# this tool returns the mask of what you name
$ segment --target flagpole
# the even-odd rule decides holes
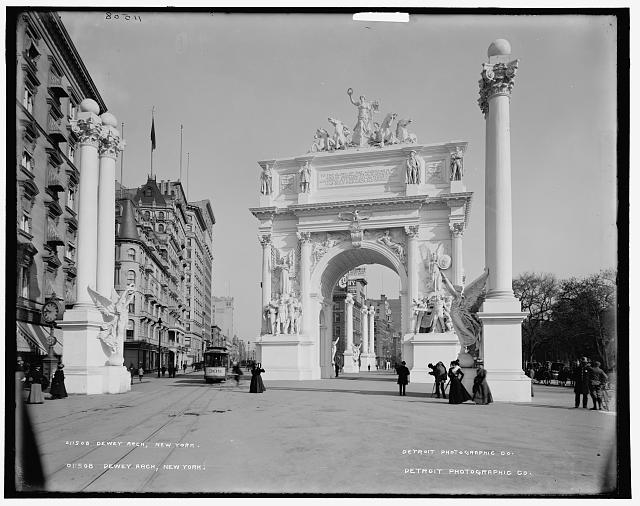
[[[186,195],[187,201],[188,203],[189,184],[189,168],[190,158],[190,154],[188,151],[187,156],[187,162],[186,181]]]
[[[155,106],[152,106],[152,131],[151,144],[150,157],[151,179],[153,176],[153,154],[155,139],[154,117],[154,114]]]
[[[183,126],[181,123],[180,128],[180,165],[179,163],[180,169],[180,176],[179,180],[182,180],[182,160],[183,140]]]
[[[120,193],[120,198],[124,197],[123,196],[123,167],[124,151],[120,151],[121,163],[121,169],[120,186],[121,184]],[[124,130],[125,124],[126,123],[122,122],[121,127],[121,138],[124,138]]]

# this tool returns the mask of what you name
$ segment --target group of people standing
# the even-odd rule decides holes
[[[433,375],[435,383],[434,388],[437,398],[446,399],[446,389],[449,385],[449,397],[448,399],[450,404],[459,404],[468,401],[473,401],[477,404],[488,404],[493,402],[493,398],[487,380],[487,373],[483,366],[479,365],[477,368],[473,386],[472,395],[467,391],[462,382],[464,377],[464,373],[460,367],[458,360],[451,361],[448,371],[441,361],[434,365],[429,362],[428,367],[432,370],[428,374]],[[406,395],[406,386],[409,382],[410,371],[403,360],[400,366],[395,367],[398,375],[399,395],[403,396]]]
[[[16,371],[20,382],[27,388],[29,388],[29,394],[26,401],[29,404],[40,404],[44,403],[43,391],[50,387],[49,391],[51,400],[65,398],[68,396],[65,385],[64,368],[63,364],[59,363],[51,381],[43,374],[40,365],[35,365],[31,367],[23,361],[22,357],[18,355]]]
[[[591,396],[593,404],[592,410],[599,410],[608,409],[606,389],[608,378],[607,374],[600,368],[600,362],[596,361],[590,362],[586,357],[582,357],[579,366],[575,369],[573,378],[574,384],[575,403],[574,408],[580,408],[580,399],[582,396],[582,408],[588,408],[588,396]]]

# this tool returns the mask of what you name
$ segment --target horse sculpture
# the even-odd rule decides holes
[[[319,128],[314,136],[315,141],[311,148],[311,152],[325,151],[329,151],[333,150],[335,146],[335,142],[330,136],[330,135],[325,128]]]
[[[334,149],[345,149],[348,144],[347,135],[349,131],[345,126],[342,121],[334,118],[329,117],[328,120],[335,128],[334,135],[333,134]]]
[[[385,143],[388,144],[395,144],[398,142],[396,136],[392,131],[391,124],[395,119],[398,115],[395,113],[388,113],[376,133],[376,142],[380,147],[384,147]]]
[[[410,119],[401,119],[397,121],[396,134],[397,142],[406,143],[417,143],[417,137],[414,133],[409,133],[407,127],[413,121]]]

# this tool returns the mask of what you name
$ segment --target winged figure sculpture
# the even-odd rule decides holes
[[[127,323],[128,315],[128,308],[135,291],[135,286],[130,283],[120,296],[112,289],[111,300],[88,287],[87,288],[89,294],[94,303],[102,315],[103,321],[98,337],[101,341],[113,354],[117,352],[119,343],[123,341]]]

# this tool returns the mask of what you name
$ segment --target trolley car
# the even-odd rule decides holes
[[[229,355],[225,347],[209,347],[204,353],[204,378],[207,383],[226,380],[229,367]]]

